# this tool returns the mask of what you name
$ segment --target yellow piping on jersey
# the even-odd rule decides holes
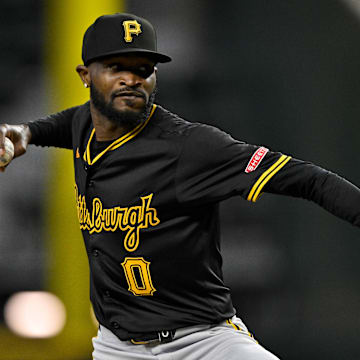
[[[260,195],[261,191],[268,181],[287,163],[291,158],[290,156],[282,155],[269,169],[264,172],[253,186],[247,198],[248,201],[256,202]]]
[[[118,148],[133,138],[142,131],[145,126],[147,125],[153,114],[156,108],[156,107],[155,103],[152,108],[151,112],[149,116],[145,122],[138,125],[128,133],[117,139],[104,150],[99,154],[92,160],[91,161],[90,154],[90,145],[92,140],[95,133],[95,127],[92,131],[85,150],[83,158],[90,165],[92,165],[107,152],[110,151],[114,150]]]
[[[149,344],[149,341],[137,341],[133,339],[130,339],[130,342],[136,345]]]
[[[244,330],[239,326],[234,323],[233,323],[231,319],[227,319],[226,322],[229,325],[233,326],[235,330],[239,331],[244,332],[246,333],[246,331]],[[254,338],[253,334],[248,331],[247,332],[247,335],[257,342],[258,344],[258,341]]]
[[[235,324],[229,319],[225,321],[227,322],[226,323],[233,326],[235,330],[239,330],[242,331],[242,330],[239,326]]]

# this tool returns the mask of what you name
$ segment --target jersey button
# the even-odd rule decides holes
[[[93,187],[94,183],[94,181],[89,181],[88,185],[89,187]]]
[[[99,255],[99,251],[96,249],[95,248],[92,252],[93,256],[97,257]]]
[[[114,327],[112,328],[118,329],[120,327],[118,323],[117,322],[113,322],[110,324]]]
[[[84,166],[84,170],[87,171],[88,169],[88,165],[86,163]]]
[[[110,297],[110,293],[107,289],[104,294],[105,296],[105,297],[109,298]]]

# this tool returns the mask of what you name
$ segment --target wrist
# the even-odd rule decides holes
[[[28,124],[22,124],[20,125],[21,129],[22,137],[24,141],[24,143],[25,141],[27,146],[27,144],[31,144],[32,135],[30,127]]]

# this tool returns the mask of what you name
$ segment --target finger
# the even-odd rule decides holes
[[[14,157],[17,157],[22,155],[26,152],[28,141],[25,137],[21,131],[20,133],[20,137],[17,142],[13,142],[14,148]]]
[[[23,139],[20,138],[16,140],[18,141],[13,141],[14,149],[14,157],[16,157],[20,156],[26,152],[26,147],[25,147]]]
[[[0,128],[0,156],[5,154],[5,145],[4,147],[5,137],[7,132],[7,128],[6,125],[1,125]]]

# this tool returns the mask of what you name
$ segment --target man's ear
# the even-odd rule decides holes
[[[86,88],[90,86],[91,83],[90,74],[88,69],[89,68],[84,65],[78,65],[76,68],[76,70],[79,75],[81,80]]]

